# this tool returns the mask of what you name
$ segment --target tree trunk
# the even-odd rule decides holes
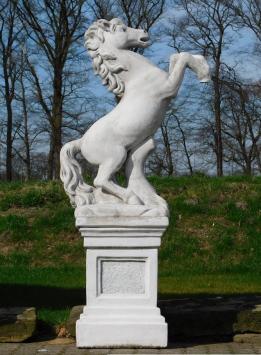
[[[7,181],[12,181],[13,174],[12,173],[12,128],[13,124],[12,113],[11,103],[9,101],[7,104],[7,127],[6,146],[7,146],[6,151],[6,177]]]
[[[174,173],[174,169],[172,157],[171,145],[169,140],[168,131],[167,127],[164,126],[164,124],[161,125],[161,130],[163,138],[164,145],[166,150],[167,170],[167,172],[168,176],[172,176]]]
[[[50,141],[48,157],[48,180],[52,180],[53,178],[54,167],[53,166],[54,149],[54,145],[53,130],[52,130],[50,134]]]
[[[20,81],[22,92],[22,106],[23,110],[24,130],[24,137],[25,153],[25,157],[24,162],[26,166],[26,178],[25,176],[26,181],[30,180],[31,176],[31,159],[30,144],[30,140],[28,126],[28,115],[26,99],[26,94],[23,80],[23,76],[21,75]]]
[[[53,179],[59,179],[60,171],[60,152],[62,145],[62,68],[59,62],[55,70],[55,75],[53,83],[53,98],[52,121],[52,126],[51,124],[52,131],[52,148],[49,153],[52,154],[52,161],[51,168],[52,172],[50,178]]]
[[[193,174],[193,170],[191,162],[189,153],[187,147],[186,138],[184,130],[182,129],[180,121],[178,117],[176,116],[175,116],[178,126],[182,136],[182,142],[186,157],[188,165],[188,166],[190,173],[191,177]]]
[[[213,78],[214,90],[214,104],[215,126],[215,148],[217,168],[217,176],[223,176],[223,154],[222,131],[221,108],[221,92],[220,71],[220,67],[221,63],[220,61],[222,46],[222,40],[220,40],[220,45],[217,56],[216,60],[215,73],[215,77]]]
[[[25,135],[24,140],[25,144],[26,164],[26,180],[30,180],[31,178],[31,159],[30,144],[28,128],[28,121],[27,123],[28,118],[26,115],[25,122]]]
[[[6,179],[7,181],[11,181],[13,176],[12,175],[12,143],[13,118],[12,105],[12,99],[10,96],[10,89],[8,77],[8,64],[7,59],[4,55],[3,62],[3,67],[5,86],[5,99],[7,114],[7,123],[6,144]]]
[[[249,158],[246,162],[246,164],[244,170],[245,175],[251,176],[252,174],[252,166],[251,161]]]

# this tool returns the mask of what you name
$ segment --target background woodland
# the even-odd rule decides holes
[[[89,1],[74,0],[0,0],[0,180],[59,179],[59,152],[63,144],[82,135],[91,124],[115,106],[117,100],[102,87],[100,79],[93,76],[91,62],[83,45],[84,32],[93,21],[101,18],[110,19],[116,17],[123,19],[128,26],[145,29],[151,34],[152,46],[142,53],[166,70],[169,55],[174,52],[189,51],[205,55],[210,63],[212,81],[208,84],[200,84],[192,74],[188,73],[180,95],[173,102],[160,129],[156,134],[157,148],[147,162],[147,174],[162,176],[204,174],[221,176],[238,174],[261,175],[261,77],[260,64],[261,42],[261,2],[257,0],[96,0]],[[92,169],[86,165],[86,173],[93,174]]]

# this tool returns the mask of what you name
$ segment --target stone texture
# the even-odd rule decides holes
[[[239,313],[238,314],[237,321],[234,326],[234,331],[237,333],[261,333],[261,304],[257,305],[255,305],[254,308],[247,309],[243,310]]]
[[[29,343],[27,344],[20,344],[20,345],[16,351],[12,354],[19,355],[38,355],[45,354],[47,355],[48,353],[46,350],[45,346],[40,343]],[[53,351],[52,355],[57,355],[57,352]]]
[[[87,304],[76,323],[76,343],[79,348],[122,347],[140,347],[151,348],[167,346],[167,325],[157,306],[157,282],[158,248],[160,244],[162,235],[168,224],[168,217],[144,217],[126,218],[122,217],[114,218],[90,218],[86,219],[77,217],[76,221],[84,240],[84,245],[87,249]]]
[[[36,315],[35,308],[15,307],[17,308],[0,308],[0,342],[21,342],[31,337],[36,329]]]
[[[75,339],[72,337],[58,337],[49,341],[48,342],[49,345],[62,345],[75,344]]]
[[[234,353],[235,354],[240,354],[253,353],[258,353],[258,348],[249,343],[241,344],[235,342],[232,347],[230,344],[230,351]],[[260,351],[260,348],[259,349]]]
[[[173,344],[166,349],[92,349],[77,349],[74,344],[68,345],[50,345],[45,342],[38,343],[4,344],[0,344],[0,355],[35,355],[39,354],[62,355],[103,355],[136,354],[159,354],[163,355],[184,354],[239,354],[261,354],[261,347],[256,344],[223,343],[212,343],[200,345],[177,344]]]
[[[261,334],[247,333],[245,334],[238,334],[233,337],[233,341],[239,343],[253,343],[261,345]]]
[[[20,344],[18,343],[0,343],[0,354],[3,355],[8,354],[12,354],[19,348]]]
[[[132,293],[137,294],[145,294],[145,260],[120,260],[101,260],[101,294],[128,294]]]
[[[66,323],[66,328],[69,334],[74,337],[76,336],[76,322],[80,317],[80,315],[83,311],[84,306],[82,305],[78,305],[80,306],[75,306],[71,309],[69,317]]]

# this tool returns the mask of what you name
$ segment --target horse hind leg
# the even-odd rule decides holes
[[[112,158],[109,159],[99,165],[98,173],[94,181],[94,186],[98,188],[102,188],[102,190],[118,197],[128,204],[138,204],[138,205],[142,204],[139,198],[132,192],[116,184],[113,180],[114,175],[121,167],[125,161],[127,155],[126,151],[123,147],[119,147],[118,149],[111,153]]]

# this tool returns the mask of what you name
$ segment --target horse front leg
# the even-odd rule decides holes
[[[160,208],[161,212],[157,211],[163,215],[168,215],[168,208],[164,199],[157,195],[155,190],[148,181],[145,176],[144,172],[144,168],[145,162],[148,156],[155,148],[154,138],[150,137],[139,145],[130,151],[129,154],[126,165],[126,175],[128,182],[128,190],[135,193],[143,202],[147,206],[151,208]]]
[[[141,205],[142,203],[139,198],[135,194],[135,193],[124,188],[115,183],[115,174],[121,167],[125,161],[127,156],[127,153],[124,147],[117,145],[111,147],[111,158],[104,161],[100,163],[98,170],[97,176],[94,180],[94,186],[97,188],[101,188],[103,192],[106,192],[120,198],[123,201],[128,204]]]
[[[195,72],[200,82],[208,82],[210,79],[209,66],[205,58],[201,55],[193,55],[189,53],[183,52],[182,53],[178,53],[171,56],[170,60],[169,71],[169,75],[168,82],[171,86],[172,90],[172,96],[176,96],[179,89],[183,80],[186,68],[190,68],[194,72]]]

